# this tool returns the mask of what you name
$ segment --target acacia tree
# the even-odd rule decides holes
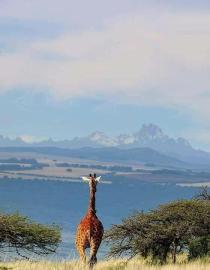
[[[192,259],[200,257],[209,255],[210,253],[210,234],[202,237],[197,237],[193,239],[192,240],[189,246],[189,258]],[[203,186],[200,191],[194,198],[194,199],[199,200],[209,201],[210,203],[210,194],[208,190],[208,186]]]
[[[45,255],[55,252],[60,242],[61,236],[59,227],[54,225],[43,225],[32,221],[27,218],[20,215],[17,213],[15,214],[0,214],[0,250],[5,251],[16,251],[17,254],[23,257],[27,258],[28,254]]]
[[[147,213],[138,212],[131,216],[123,220],[121,224],[112,226],[105,234],[105,240],[111,247],[108,256],[117,256],[126,255],[132,257],[138,254],[144,257],[152,256],[153,261],[159,261],[163,264],[170,253],[175,264],[177,254],[184,250],[189,249],[190,242],[197,237],[202,237],[208,235],[210,232],[210,207],[209,202],[192,200],[192,201],[183,200],[181,201],[177,201],[163,205],[158,208]]]
[[[202,200],[206,200],[210,201],[210,195],[208,191],[208,186],[203,186],[199,194],[195,196],[195,199]]]

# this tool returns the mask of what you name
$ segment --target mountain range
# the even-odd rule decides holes
[[[164,133],[160,127],[154,124],[144,124],[138,131],[132,134],[122,134],[118,136],[114,137],[110,137],[103,132],[96,131],[89,135],[85,137],[76,137],[70,140],[67,139],[65,140],[56,141],[52,139],[45,140],[40,142],[29,143],[25,141],[19,137],[12,139],[0,135],[0,147],[51,147],[71,149],[92,148],[102,148],[104,152],[106,148],[116,148],[122,150],[136,149],[140,148],[153,150],[161,154],[175,159],[186,163],[197,164],[203,164],[208,165],[210,162],[210,153],[194,148],[186,139],[182,138],[173,138]]]

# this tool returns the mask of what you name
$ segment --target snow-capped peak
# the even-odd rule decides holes
[[[135,138],[134,135],[130,135],[122,134],[120,135],[116,138],[119,145],[125,145],[123,144],[127,145],[132,144],[135,142]]]
[[[96,131],[89,135],[89,138],[91,141],[104,146],[116,146],[118,145],[115,138],[111,138],[105,134],[106,133],[100,131]]]
[[[89,139],[92,141],[98,141],[102,139],[107,139],[108,137],[104,132],[98,131],[96,131],[94,132],[89,135]]]

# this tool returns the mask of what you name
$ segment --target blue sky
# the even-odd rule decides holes
[[[101,130],[110,135],[135,132],[142,124],[150,122],[160,125],[165,132],[174,137],[184,136],[197,147],[210,150],[210,39],[210,1],[170,1],[112,0],[100,1],[92,0],[88,1],[82,0],[75,1],[67,0],[54,1],[44,0],[0,0],[0,133],[4,135],[30,137],[37,139],[51,137],[57,139],[71,138],[75,136],[84,136],[95,130]]]

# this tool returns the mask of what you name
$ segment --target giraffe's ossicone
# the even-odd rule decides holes
[[[89,181],[90,193],[90,195],[89,206],[86,214],[79,224],[77,228],[76,237],[76,248],[80,256],[80,259],[84,262],[86,262],[86,255],[85,250],[86,248],[90,248],[90,253],[89,264],[91,268],[92,268],[95,263],[97,262],[97,258],[96,255],[102,240],[104,230],[101,222],[96,215],[95,202],[95,195],[97,188],[97,183],[98,183],[95,173],[93,177],[90,173]]]

